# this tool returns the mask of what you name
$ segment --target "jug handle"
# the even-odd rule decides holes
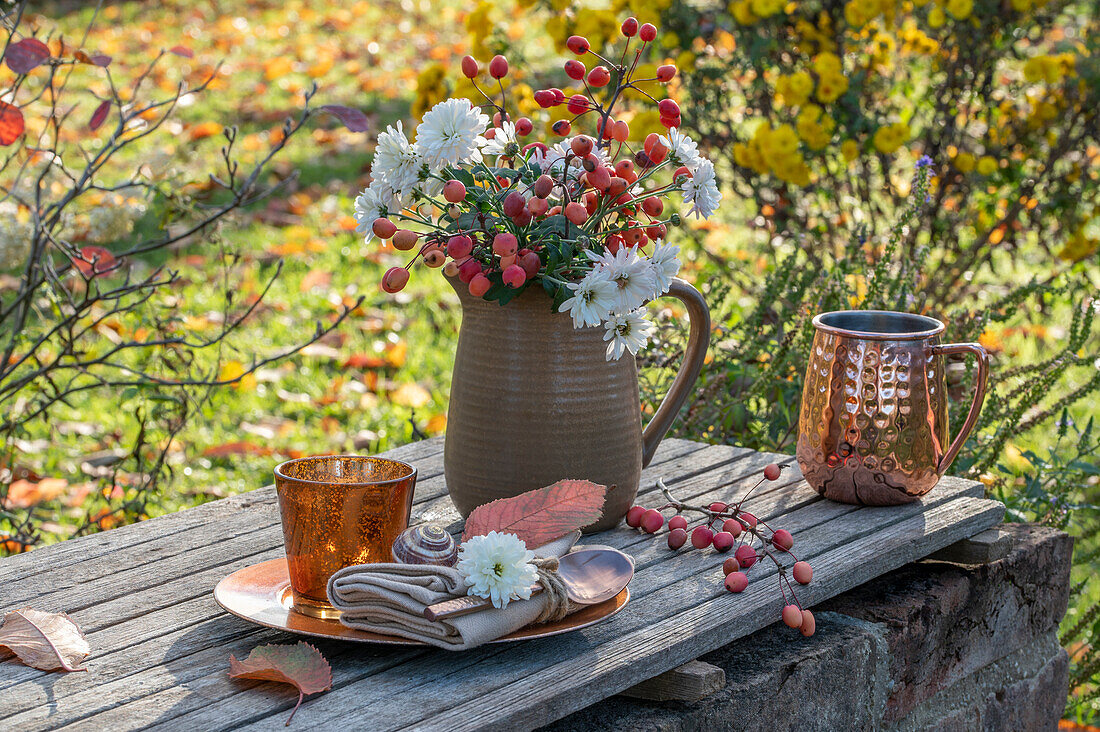
[[[969,436],[977,421],[985,397],[990,357],[986,349],[977,343],[936,344],[930,348],[931,352],[936,355],[971,354],[975,356],[977,362],[978,370],[974,396],[966,419],[961,429],[948,449],[939,462],[937,469],[938,475],[943,475],[956,457]]]
[[[648,466],[659,444],[669,430],[682,407],[692,392],[696,381],[703,367],[709,343],[710,325],[710,313],[702,294],[690,284],[679,278],[673,278],[667,294],[683,302],[688,312],[690,327],[688,340],[683,361],[678,372],[660,405],[643,431],[642,437],[643,449],[642,466]]]

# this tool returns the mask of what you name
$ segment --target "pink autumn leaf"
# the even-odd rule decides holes
[[[110,103],[108,100],[104,100],[99,104],[89,120],[88,126],[93,131],[97,130],[105,121],[110,111]]]
[[[33,38],[26,38],[9,45],[4,55],[4,60],[10,69],[17,74],[26,74],[52,57],[49,48],[40,40]]]
[[[463,539],[487,534],[491,531],[516,534],[529,547],[536,547],[596,522],[600,517],[607,491],[607,487],[585,480],[563,480],[546,487],[526,492],[510,498],[500,499],[478,507],[467,517]]]
[[[188,58],[193,58],[194,54],[192,50],[186,47],[181,45],[177,45],[169,49],[169,52],[181,57]]]
[[[366,132],[369,128],[369,121],[365,114],[360,110],[345,106],[339,105],[324,105],[320,109],[329,113],[336,117],[352,132]]]

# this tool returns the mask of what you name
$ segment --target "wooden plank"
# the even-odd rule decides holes
[[[677,701],[694,702],[716,693],[724,689],[726,680],[725,671],[721,668],[712,664],[698,660],[693,660],[640,683],[621,692],[623,696],[654,701]]]
[[[490,695],[469,699],[434,717],[417,721],[418,730],[449,730],[526,729],[558,718],[641,681],[638,674],[650,672],[654,667],[669,667],[768,625],[773,618],[765,611],[775,604],[758,582],[740,595],[722,594],[654,626],[643,628],[601,646],[598,663],[560,662],[516,681]],[[894,525],[857,544],[840,547],[819,557],[815,581],[805,589],[809,605],[824,600],[929,553],[934,549],[1002,521],[1004,505],[983,499],[960,498]],[[654,637],[665,638],[664,643],[652,643]],[[346,722],[353,723],[360,718],[358,713]]]
[[[953,544],[930,555],[927,559],[965,564],[986,564],[1000,559],[1008,555],[1013,545],[1011,534],[1001,528],[993,528]]]
[[[720,565],[725,556],[710,552],[669,552],[659,539],[651,539],[646,546],[660,561],[641,563],[631,588],[638,599],[612,621],[563,637],[526,643],[503,654],[500,646],[490,646],[461,654],[430,654],[400,665],[390,674],[374,674],[368,665],[358,672],[354,658],[341,659],[340,665],[351,672],[350,683],[341,682],[329,693],[310,702],[309,724],[367,726],[373,729],[396,728],[452,706],[456,700],[491,694],[502,683],[520,678],[554,659],[574,657],[579,665],[587,662],[596,647],[601,658],[605,644],[628,632],[654,625],[693,606],[699,599],[722,593]],[[864,518],[836,524],[860,508],[821,501],[784,517],[784,524],[797,534],[801,546],[827,549],[873,530],[874,522]],[[173,719],[173,723],[202,728],[223,719],[235,726],[270,709],[271,699],[233,696],[222,701],[205,704],[188,714]],[[927,507],[913,504],[883,518],[890,521],[918,515]],[[622,530],[599,536],[601,543],[614,543],[614,538],[631,534]],[[710,564],[711,576],[699,567],[699,554]],[[779,603],[775,585],[769,587],[772,603]],[[720,636],[711,639],[723,646],[732,637]],[[808,531],[822,521],[829,530]],[[477,674],[462,673],[472,664],[476,664]],[[769,574],[763,573],[753,578],[756,584]],[[207,686],[205,693],[212,696],[214,687]],[[945,501],[953,497],[949,492],[939,499]],[[778,605],[768,621],[778,616]],[[651,644],[659,648],[666,639]]]
[[[114,649],[111,639],[96,633],[101,623],[116,624],[129,618],[164,633],[173,628],[172,624],[157,616],[156,611],[167,603],[181,603],[192,607],[196,604],[183,602],[197,596],[206,600],[212,587],[221,576],[237,568],[278,555],[281,544],[281,533],[276,523],[260,532],[253,532],[251,540],[270,548],[252,556],[238,556],[229,564],[206,567],[199,574],[189,573],[175,581],[152,588],[148,593],[145,588],[74,611],[74,617],[89,633],[89,640],[95,650],[91,660],[101,658],[102,654]],[[670,440],[663,444],[651,468],[660,469],[664,461],[682,460],[692,453],[704,449],[703,445],[681,440]],[[47,674],[25,667],[17,667],[21,670],[10,678],[0,677],[0,690]],[[212,616],[225,614],[211,602],[199,604],[207,608],[204,614],[197,614],[193,621],[198,622]],[[74,592],[63,592],[37,600],[62,603],[74,601]],[[223,558],[233,554],[225,554],[225,544],[215,547]],[[189,564],[198,557],[193,553],[185,557]],[[68,607],[44,608],[62,610],[71,608],[71,603]],[[259,535],[265,532],[267,537],[261,541]],[[80,593],[76,593],[76,600],[80,600]],[[232,618],[233,624],[242,622]]]

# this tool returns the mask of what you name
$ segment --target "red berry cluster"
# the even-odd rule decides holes
[[[781,466],[769,463],[764,469],[763,476],[734,507],[723,502],[713,502],[708,507],[690,505],[676,499],[661,479],[657,483],[668,503],[658,508],[632,507],[626,515],[627,525],[651,534],[657,534],[665,525],[664,509],[674,509],[677,514],[668,519],[667,545],[674,552],[689,542],[698,551],[710,547],[722,554],[733,551],[733,556],[725,559],[722,565],[725,589],[734,593],[744,592],[749,582],[747,571],[765,556],[773,561],[779,572],[780,587],[784,602],[782,617],[784,623],[799,630],[805,637],[815,633],[815,620],[811,611],[802,608],[788,574],[799,584],[806,585],[812,581],[813,571],[809,562],[798,560],[793,552],[794,538],[786,529],[773,529],[751,513],[742,510],[743,503],[754,490],[765,481],[777,481],[781,474]],[[702,514],[698,524],[691,528],[685,512]],[[782,555],[795,561],[789,570],[781,560]]]
[[[389,218],[378,218],[372,224],[372,233],[402,251],[417,250],[407,266],[390,268],[382,278],[382,290],[395,294],[408,284],[410,268],[420,257],[428,267],[441,268],[448,277],[458,277],[475,297],[484,297],[497,282],[514,291],[541,277],[559,283],[577,279],[568,256],[548,270],[549,257],[541,241],[555,232],[559,237],[574,236],[568,228],[548,233],[544,222],[560,216],[582,231],[588,242],[578,247],[602,246],[613,254],[623,247],[640,247],[667,238],[668,225],[678,226],[682,220],[678,213],[666,213],[662,197],[679,189],[691,173],[684,165],[673,171],[671,183],[654,186],[650,179],[668,158],[669,149],[656,132],[648,133],[640,150],[630,146],[630,124],[613,116],[614,108],[628,89],[656,104],[664,128],[680,126],[680,109],[674,99],[657,99],[637,85],[646,82],[669,83],[676,75],[675,65],[661,65],[652,78],[635,78],[643,52],[657,37],[657,27],[628,17],[621,28],[625,40],[620,57],[614,61],[602,55],[582,36],[570,36],[566,47],[578,57],[564,62],[566,76],[584,83],[586,92],[567,96],[560,88],[541,89],[533,96],[542,109],[565,105],[573,119],[556,121],[551,130],[565,138],[581,118],[592,113],[596,122],[593,136],[578,134],[570,140],[562,166],[530,180],[528,162],[551,151],[547,144],[509,139],[499,160],[500,168],[474,170],[475,188],[455,179],[445,181],[442,192],[446,205],[434,232],[423,234],[399,227]],[[492,127],[483,136],[493,140],[512,119],[504,108],[504,87],[499,81],[510,73],[507,58],[497,55],[488,63],[487,72],[499,89],[500,101],[477,84],[484,67],[470,55],[463,58],[460,69],[486,101],[481,107],[495,110]],[[528,137],[534,128],[531,120],[523,116],[514,122],[516,138]],[[581,59],[591,56],[596,64],[590,70]],[[397,214],[424,226],[432,222]]]

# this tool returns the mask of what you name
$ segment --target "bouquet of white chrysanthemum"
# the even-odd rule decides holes
[[[722,200],[712,163],[699,155],[695,142],[679,131],[680,110],[671,98],[656,102],[665,133],[649,132],[640,151],[631,150],[629,124],[612,116],[613,107],[628,88],[652,99],[636,85],[642,82],[669,82],[677,71],[671,64],[659,67],[653,79],[634,78],[642,52],[656,37],[655,27],[624,24],[626,61],[635,35],[633,62],[587,69],[577,58],[565,62],[565,71],[572,79],[585,79],[587,93],[568,97],[559,89],[540,90],[534,98],[543,109],[565,105],[574,119],[555,122],[551,130],[562,139],[552,144],[521,141],[535,130],[530,118],[512,119],[503,107],[476,85],[480,65],[467,55],[461,68],[495,112],[492,117],[465,99],[447,99],[426,112],[411,142],[399,122],[379,135],[370,185],[354,202],[359,231],[391,241],[396,250],[416,252],[407,266],[390,268],[383,277],[382,289],[390,293],[402,290],[417,259],[461,281],[473,296],[504,304],[533,283],[548,292],[556,309],[571,314],[576,328],[604,326],[608,360],[635,353],[647,342],[652,327],[641,311],[645,303],[667,292],[680,267],[679,248],[665,243],[668,227],[682,224],[682,214],[665,208],[672,193],[680,196],[689,214],[708,219]],[[578,58],[590,54],[603,61],[582,37],[573,36],[567,46]],[[488,74],[495,82],[508,74],[508,61],[499,55],[488,64]],[[591,114],[595,135],[572,135],[574,123]]]

